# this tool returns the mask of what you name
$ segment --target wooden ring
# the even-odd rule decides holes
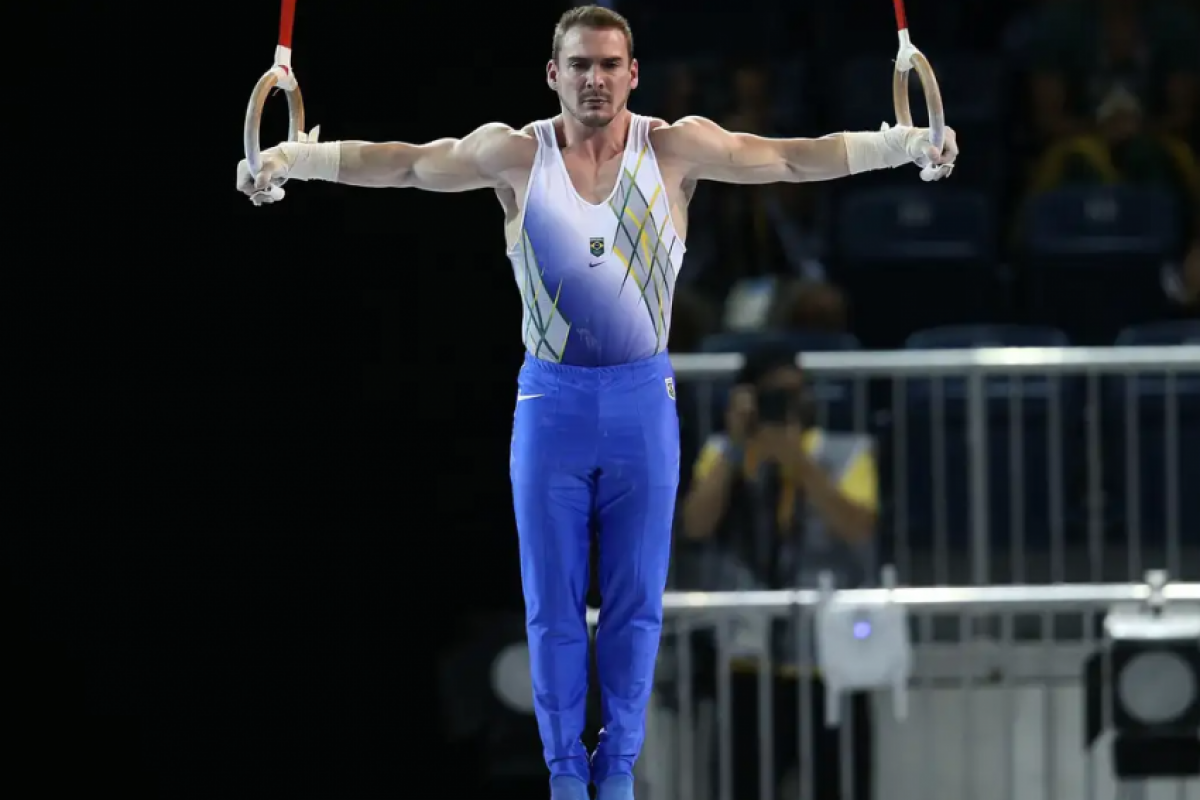
[[[257,175],[262,169],[262,158],[260,140],[260,127],[262,114],[266,101],[272,90],[277,87],[283,89],[287,97],[289,112],[289,125],[288,142],[298,142],[304,131],[304,105],[299,85],[294,77],[285,72],[287,68],[277,66],[265,73],[259,80],[254,89],[247,108],[244,130],[244,150],[251,175]],[[291,78],[282,85],[280,81],[281,74]]]
[[[909,71],[913,71],[917,73],[925,97],[929,120],[930,138],[934,146],[941,150],[945,141],[945,117],[940,89],[933,71],[927,59],[918,51],[913,51],[910,57],[912,70],[902,70],[898,66],[894,74],[893,83],[893,97],[896,116],[899,125],[912,127],[913,123],[910,108],[908,78]]]

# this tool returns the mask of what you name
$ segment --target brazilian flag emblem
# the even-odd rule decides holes
[[[605,250],[604,240],[601,236],[596,238],[591,238],[590,241],[589,250],[592,257],[599,257],[605,254]]]

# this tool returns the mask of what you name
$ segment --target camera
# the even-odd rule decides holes
[[[792,414],[793,410],[797,408],[798,403],[794,392],[786,389],[769,389],[758,392],[757,399],[757,418],[759,423],[778,424],[784,424]]]

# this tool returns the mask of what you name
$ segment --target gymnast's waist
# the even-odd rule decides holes
[[[523,370],[527,371],[583,380],[600,377],[652,375],[671,374],[670,355],[664,350],[651,356],[621,363],[576,364],[552,361],[536,356],[533,352],[526,351]]]

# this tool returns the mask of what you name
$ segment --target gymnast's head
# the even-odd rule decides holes
[[[559,96],[563,112],[588,127],[599,128],[606,126],[625,109],[631,92],[637,86],[638,65],[633,56],[633,36],[627,20],[615,11],[599,6],[582,6],[568,10],[560,19],[554,31],[552,57],[547,66],[547,83]]]

